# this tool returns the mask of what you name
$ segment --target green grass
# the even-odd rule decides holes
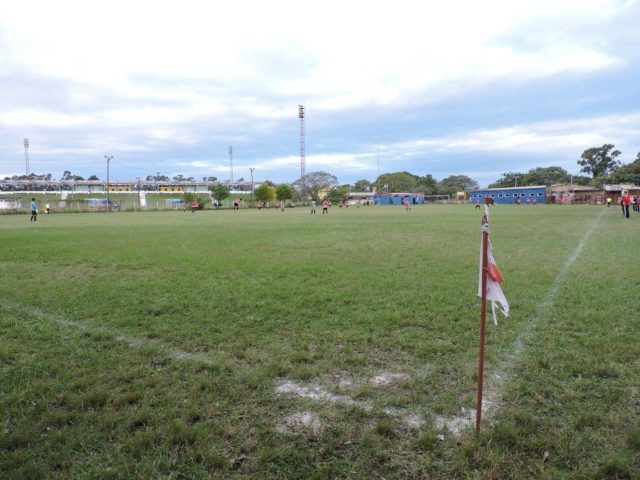
[[[2,371],[0,469],[5,478],[437,478],[638,478],[640,474],[640,358],[637,248],[640,214],[626,222],[617,208],[592,207],[500,206],[491,209],[493,251],[506,279],[504,289],[512,309],[510,317],[487,329],[486,373],[507,371],[500,410],[485,422],[481,436],[467,430],[459,437],[433,427],[435,418],[474,408],[477,376],[479,212],[471,206],[424,206],[407,213],[399,207],[332,209],[328,216],[310,216],[307,209],[245,211],[164,212],[41,216],[35,225],[24,215],[0,216],[0,367]],[[342,400],[335,402],[274,393],[283,380],[329,392]],[[322,427],[281,428],[292,413],[314,412]],[[557,279],[590,228],[594,230],[574,263]],[[377,384],[370,379],[385,372],[399,374],[391,382]],[[409,414],[425,422],[417,428],[402,421]],[[518,356],[512,355],[518,340],[525,345]]]

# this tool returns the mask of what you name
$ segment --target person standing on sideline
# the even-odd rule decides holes
[[[198,200],[196,199],[194,199],[191,204],[191,212],[194,213],[195,213],[199,206]]]
[[[322,214],[324,215],[325,213],[328,214],[328,207],[329,203],[327,199],[324,199],[322,203]]]
[[[316,214],[316,202],[314,198],[311,203],[311,214],[314,215]]]
[[[263,204],[262,200],[258,200],[257,205],[258,210],[260,211],[262,209],[263,205]]]
[[[607,207],[610,207],[612,200],[609,196],[606,200]]]
[[[480,202],[479,198],[477,201],[476,199],[475,205],[475,209],[481,209]]]
[[[30,222],[36,222],[37,220],[37,204],[35,198],[32,198],[30,203],[31,213]]]
[[[45,205],[45,214],[48,215],[50,214],[50,206],[48,200],[47,203]]]
[[[285,202],[286,201],[282,200],[280,202],[280,208],[283,213],[285,210]]]
[[[628,191],[624,191],[623,193],[622,200],[622,207],[625,218],[629,218],[629,206],[631,202],[631,200],[630,195]]]

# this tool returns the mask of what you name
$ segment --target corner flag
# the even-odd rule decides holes
[[[503,277],[493,257],[492,248],[489,238],[489,211],[488,204],[489,198],[485,198],[484,214],[481,222],[482,228],[482,236],[480,253],[479,283],[478,294],[481,298],[480,332],[479,345],[478,380],[477,402],[476,409],[476,432],[479,433],[481,424],[484,368],[485,325],[487,300],[491,300],[493,317],[494,322],[497,326],[497,320],[495,310],[497,301],[499,310],[506,316],[508,316],[509,306],[500,286],[503,281]]]
[[[507,300],[500,286],[504,279],[493,257],[492,250],[492,246],[490,240],[488,240],[487,251],[487,272],[486,299],[491,301],[493,320],[495,325],[497,325],[496,308],[496,302],[499,311],[506,317],[508,317],[509,307]],[[481,249],[479,275],[478,296],[482,297],[482,242]]]

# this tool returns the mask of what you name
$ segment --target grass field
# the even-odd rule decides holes
[[[460,427],[475,405],[479,304],[476,294],[481,214],[470,205],[418,207],[407,213],[401,207],[333,208],[328,216],[310,216],[307,209],[226,211],[40,215],[37,224],[29,224],[28,215],[0,216],[0,343],[1,393],[0,471],[2,478],[524,478],[640,478],[640,264],[638,254],[640,215],[624,221],[618,207],[498,206],[491,210],[491,231],[495,257],[506,279],[503,288],[512,308],[510,317],[487,329],[486,392],[489,402],[481,435]]]

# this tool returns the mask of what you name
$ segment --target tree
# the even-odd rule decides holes
[[[363,179],[355,182],[354,187],[354,191],[357,192],[368,192],[371,188],[371,182],[365,179]]]
[[[183,197],[186,207],[190,208],[193,201],[194,200],[198,200],[198,208],[199,210],[203,209],[206,203],[207,203],[207,199],[203,198],[196,194],[191,192],[184,192]]]
[[[469,177],[464,175],[453,175],[443,179],[443,180],[439,182],[438,191],[443,194],[454,196],[459,191],[466,191],[478,189],[478,183]]]
[[[566,183],[569,179],[569,173],[564,169],[558,166],[553,166],[549,167],[539,167],[529,170],[526,176],[526,181],[523,185],[547,185]]]
[[[622,166],[610,175],[608,181],[620,183],[631,183],[636,185],[640,185],[640,152],[638,152],[636,159],[632,163],[628,164]]]
[[[430,174],[428,174],[423,177],[419,177],[419,187],[421,191],[428,195],[433,195],[438,193],[438,181]]]
[[[99,180],[101,180],[95,175],[91,175],[87,180],[93,181],[92,180],[96,181]]]
[[[388,190],[388,192],[420,192],[420,177],[417,176],[405,171],[402,172],[388,173],[380,175],[373,184],[378,191],[384,190]]]
[[[530,170],[526,173],[518,172],[511,172],[503,173],[501,178],[497,182],[490,184],[491,188],[539,185],[549,185],[569,182],[570,176],[566,170],[558,166],[552,166],[550,167],[538,167]]]
[[[52,181],[52,173],[42,174],[31,173],[28,175],[14,175],[11,177],[5,177],[5,180],[31,180],[48,181]]]
[[[621,164],[616,158],[622,153],[618,150],[612,150],[616,147],[612,144],[605,144],[601,147],[593,147],[584,151],[581,157],[577,162],[581,167],[581,171],[592,175],[593,178],[600,177],[604,177],[618,169]]]
[[[316,172],[312,172],[306,175],[295,182],[294,185],[298,191],[301,197],[304,196],[310,196],[313,198],[319,198],[320,194],[337,184],[337,178],[333,175],[324,171],[320,171]]]
[[[209,190],[210,190],[214,199],[220,202],[230,196],[230,192],[229,187],[220,183],[219,183],[209,186]]]
[[[279,184],[275,190],[277,200],[283,200],[285,201],[293,198],[295,194],[295,190],[291,185],[287,184]]]
[[[342,185],[338,186],[332,188],[328,193],[327,197],[331,202],[336,203],[340,200],[346,201],[348,198],[351,191],[351,185]]]
[[[73,175],[70,171],[66,170],[65,170],[61,179],[63,181],[81,181],[85,179],[81,176]]]
[[[527,174],[522,172],[506,172],[502,174],[500,179],[493,183],[489,184],[489,188],[503,188],[514,187],[518,185],[524,185],[523,181],[526,177]]]
[[[269,202],[273,201],[276,197],[276,189],[272,186],[266,183],[262,183],[259,187],[256,188],[255,192],[255,196],[256,200],[260,200],[264,202]]]
[[[146,177],[146,181],[167,182],[171,181],[169,177],[165,175],[161,175],[158,171],[158,173],[154,175],[149,175]]]

